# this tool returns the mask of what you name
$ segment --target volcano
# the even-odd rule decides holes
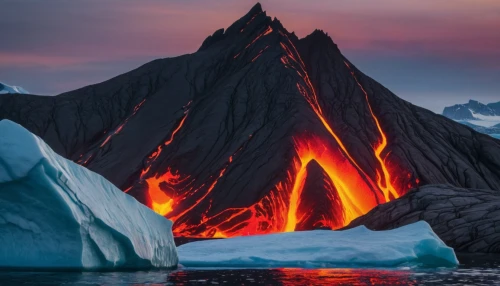
[[[500,190],[500,141],[478,133],[465,126],[404,101],[360,71],[344,56],[329,36],[318,29],[303,39],[287,31],[278,19],[269,18],[258,3],[248,13],[225,30],[218,30],[206,39],[196,53],[176,57],[156,60],[108,81],[51,97],[31,95],[1,95],[0,100],[0,117],[17,122],[44,139],[56,152],[102,175],[122,190],[174,222],[173,231],[175,236],[198,237],[224,237],[323,228],[336,229],[344,226],[378,205],[398,198],[413,188],[429,184],[450,184],[458,187]]]

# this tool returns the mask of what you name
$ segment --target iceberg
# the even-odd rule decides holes
[[[286,267],[318,268],[395,267],[452,267],[458,265],[458,261],[452,248],[445,245],[426,222],[421,221],[413,224],[386,231],[371,231],[363,226],[341,231],[321,230],[294,232],[201,241],[189,243],[178,247],[179,263],[185,267],[233,267],[237,268]]]
[[[0,268],[59,269],[132,269],[158,267],[172,268],[177,266],[178,259],[171,229],[172,222],[154,212],[117,188],[103,177],[56,154],[42,140],[19,125],[3,119],[0,123]]]

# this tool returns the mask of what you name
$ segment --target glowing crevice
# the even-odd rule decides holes
[[[113,137],[119,134],[130,119],[131,118],[138,112],[144,103],[145,103],[146,99],[144,99],[134,107],[133,112],[130,116],[125,119],[123,123],[118,126],[112,133],[108,135],[106,139],[104,140],[100,146],[100,148],[104,147],[112,138]]]
[[[379,187],[383,192],[386,201],[390,201],[390,194],[394,198],[399,198],[399,195],[395,188],[392,184],[391,176],[385,162],[381,155],[387,146],[388,142],[385,133],[382,128],[377,117],[374,113],[369,100],[368,94],[364,88],[360,83],[357,78],[354,72],[348,63],[344,62],[346,66],[349,70],[354,79],[364,94],[370,113],[377,127],[377,129],[381,137],[381,140],[378,145],[375,149],[375,155],[381,167],[385,184],[382,183],[382,179],[379,172],[377,170],[377,183]]]

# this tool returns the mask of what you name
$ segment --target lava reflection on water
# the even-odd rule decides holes
[[[217,269],[207,270],[189,269],[173,272],[168,278],[168,283],[172,283],[176,285],[186,285],[184,281],[204,285],[216,284],[239,285],[417,285],[417,282],[411,271],[403,270],[363,269],[313,269],[291,268],[284,268],[282,269]]]

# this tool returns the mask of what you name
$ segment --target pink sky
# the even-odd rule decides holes
[[[54,88],[38,88],[36,84],[18,82],[13,70],[42,69],[55,73],[60,70],[69,69],[73,71],[92,68],[97,63],[133,62],[137,64],[155,58],[168,57],[195,52],[207,36],[220,28],[225,28],[246,13],[256,2],[252,1],[216,0],[153,0],[135,1],[131,0],[19,1],[6,0],[3,11],[10,11],[0,18],[0,32],[7,41],[0,42],[0,81],[15,80],[12,84],[24,85],[41,92],[62,92],[61,88],[76,88],[78,84],[100,81],[127,70],[98,66],[102,70],[106,68],[108,72],[101,77],[70,79],[64,84],[54,82]],[[317,28],[329,33],[342,51],[356,63],[357,57],[371,61],[390,58],[397,60],[412,61],[423,58],[430,62],[435,61],[452,66],[465,66],[469,69],[487,72],[500,70],[500,1],[496,0],[270,0],[261,2],[268,15],[279,18],[289,31],[294,31],[302,38]],[[361,61],[361,69],[366,62]],[[408,65],[408,70],[416,68]]]

